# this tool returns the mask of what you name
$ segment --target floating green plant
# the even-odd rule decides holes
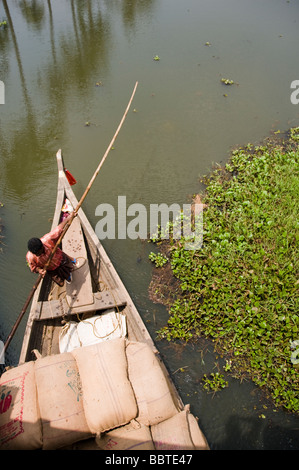
[[[232,152],[231,157],[224,168],[220,166],[203,180],[206,185],[204,203],[208,206],[203,215],[203,243],[201,249],[194,251],[184,249],[184,238],[162,249],[167,254],[174,279],[179,283],[169,310],[169,319],[167,325],[159,330],[159,336],[170,341],[177,339],[187,341],[204,336],[215,342],[216,351],[231,361],[225,370],[240,378],[247,376],[271,395],[275,403],[293,411],[299,411],[299,387],[298,350],[289,346],[299,340],[298,270],[299,240],[299,126],[268,141],[263,145],[256,146],[249,144]]]
[[[221,81],[223,83],[226,85],[233,85],[235,82],[233,80],[225,78],[222,78]]]
[[[290,129],[290,135],[291,139],[295,141],[299,141],[299,127],[294,128]]]
[[[165,265],[168,261],[167,257],[163,255],[160,253],[154,254],[156,253],[151,252],[149,255],[149,259],[154,263],[156,267],[161,267]]]
[[[215,373],[211,373],[208,377],[205,373],[202,379],[204,386],[203,384],[204,389],[210,391],[215,391],[213,392],[219,391],[224,388],[228,387],[228,382],[225,380],[223,375],[217,372]]]

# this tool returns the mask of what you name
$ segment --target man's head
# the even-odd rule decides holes
[[[31,238],[28,242],[28,250],[37,256],[42,254],[44,250],[44,248],[43,244],[39,238]]]

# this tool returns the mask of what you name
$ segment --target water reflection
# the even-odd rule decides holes
[[[28,0],[30,1],[23,0],[19,0],[18,4],[24,19],[27,23],[29,27],[36,31],[41,31],[43,27],[46,20],[45,15],[45,2],[41,2],[37,0]],[[51,7],[51,0],[46,1],[50,10]],[[5,0],[6,6],[6,12],[7,10],[7,3]]]
[[[2,71],[7,70],[3,77],[6,82],[10,81],[14,89],[19,89],[16,79],[12,84],[12,78],[9,73],[10,64],[13,60],[9,53],[10,48],[14,51],[22,95],[15,98],[15,109],[17,116],[5,124],[2,120],[0,129],[1,147],[4,162],[3,175],[5,179],[18,193],[20,197],[30,196],[30,179],[37,163],[35,156],[39,155],[38,166],[43,165],[43,170],[47,171],[49,156],[45,148],[50,140],[60,140],[67,131],[69,106],[69,99],[73,100],[74,95],[77,102],[83,98],[90,105],[94,95],[94,86],[101,86],[109,72],[110,50],[114,47],[110,29],[111,17],[101,2],[95,1],[82,2],[73,0],[69,2],[55,2],[47,1],[47,9],[44,1],[20,1],[14,4],[13,15],[7,0],[2,0],[3,9],[8,22],[8,29],[0,35],[0,47],[6,62],[0,66]],[[148,14],[153,1],[143,2],[113,2],[112,9],[117,8],[123,17],[123,21],[127,28],[131,28],[136,22],[137,13]],[[36,50],[30,50],[32,43],[30,36],[24,36],[24,20],[28,30],[34,33],[34,37],[43,42],[48,34],[51,51],[50,55],[46,44],[33,44]],[[15,21],[20,25],[20,11],[22,19],[22,32],[15,33]],[[36,68],[35,74],[28,71],[28,65]],[[43,62],[42,67],[38,67],[38,62],[42,58]],[[16,181],[16,176],[21,173],[23,177]],[[44,101],[46,108],[41,109]],[[24,162],[24,153],[26,153],[26,162]],[[19,46],[21,41],[22,54]]]
[[[299,37],[295,21],[299,19],[298,3],[268,0],[264,2],[214,0],[210,2],[198,0],[88,0],[0,0],[0,18],[8,21],[7,29],[0,28],[0,78],[6,84],[6,104],[0,107],[0,201],[6,203],[0,216],[5,227],[5,247],[0,259],[1,339],[6,337],[30,290],[33,280],[24,263],[25,243],[30,236],[46,233],[53,212],[56,193],[56,150],[62,147],[68,165],[77,178],[76,193],[80,197],[115,130],[136,80],[140,82],[134,108],[85,206],[86,213],[95,226],[94,208],[101,202],[114,203],[119,195],[126,195],[128,203],[182,203],[199,188],[198,175],[207,173],[215,161],[225,160],[231,147],[259,140],[274,130],[298,124],[298,108],[291,106],[289,84],[297,77],[296,50]],[[261,419],[263,398],[251,384],[240,384],[232,380],[228,389],[213,398],[202,391],[200,380],[203,373],[212,371],[216,360],[209,342],[185,346],[162,343],[158,345],[186,403],[190,402],[212,448],[299,448],[295,417],[267,408],[265,420]],[[149,245],[134,241],[109,240],[104,243],[111,258],[133,297],[152,335],[167,322],[168,313],[164,308],[149,301],[147,291],[151,276],[151,266],[148,260]],[[7,360],[12,364],[17,361],[24,327],[23,323],[11,345]],[[241,86],[225,90],[220,81],[223,76],[235,79]],[[156,53],[162,58],[159,62],[152,61]],[[185,372],[178,371],[186,366]]]

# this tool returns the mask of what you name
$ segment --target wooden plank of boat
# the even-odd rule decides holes
[[[66,285],[66,300],[70,308],[86,306],[94,303],[92,288],[91,276],[87,261],[87,252],[86,250],[79,218],[75,218],[65,235],[62,241],[62,250],[71,257],[76,259],[80,267],[72,272],[72,282]]]
[[[76,315],[82,313],[82,309],[84,306],[84,313],[87,313],[97,311],[103,311],[111,308],[115,308],[120,307],[126,304],[126,300],[116,300],[109,291],[101,293],[93,293],[93,301],[89,305],[71,306],[68,303],[65,299],[45,301],[37,303],[35,310],[36,320],[49,320],[62,317],[65,317],[69,315]]]

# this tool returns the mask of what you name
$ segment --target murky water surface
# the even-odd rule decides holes
[[[291,103],[291,82],[298,79],[299,3],[295,0],[183,0],[57,0],[5,1],[0,1],[0,22],[6,20],[7,28],[0,27],[0,80],[5,84],[5,104],[0,104],[0,201],[5,204],[0,210],[4,239],[3,252],[0,256],[0,337],[5,340],[35,280],[24,262],[27,239],[47,232],[54,209],[57,177],[55,153],[61,147],[68,168],[78,180],[74,191],[80,197],[104,153],[119,123],[136,81],[139,85],[132,107],[117,141],[84,204],[85,210],[93,225],[98,221],[94,211],[101,202],[116,205],[118,195],[126,195],[128,205],[137,202],[147,207],[155,203],[189,203],[189,196],[200,189],[199,177],[210,171],[213,163],[225,162],[232,148],[250,142],[256,143],[270,134],[299,124],[299,106]],[[299,449],[299,425],[296,417],[274,408],[252,384],[231,379],[229,387],[214,396],[203,391],[200,382],[204,373],[213,371],[219,360],[214,356],[212,346],[205,342],[186,347],[159,342],[158,346],[185,401],[196,415],[212,449]],[[147,258],[152,246],[139,240],[116,240],[104,241],[105,247],[136,303],[152,335],[167,322],[167,313],[163,307],[151,303],[148,298],[148,287],[151,277],[151,265]],[[25,325],[25,319],[19,328],[7,354],[6,362],[13,364],[17,361]],[[222,85],[221,77],[234,80],[234,86]]]

